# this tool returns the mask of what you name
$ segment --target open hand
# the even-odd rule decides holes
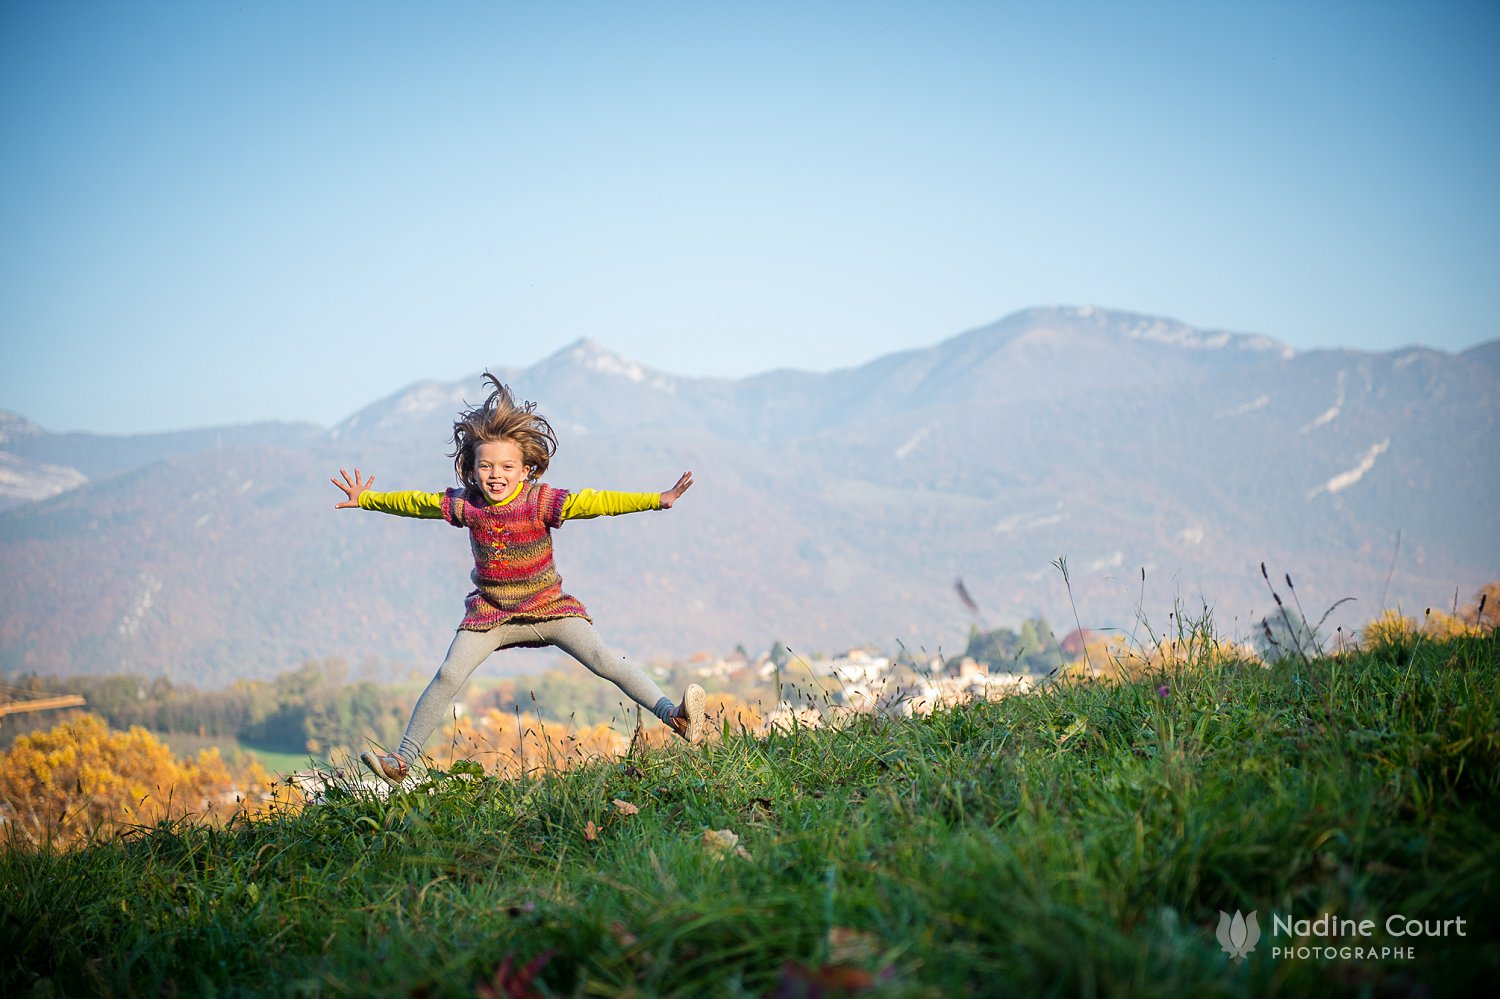
[[[345,492],[347,499],[335,505],[335,509],[348,508],[359,508],[359,495],[368,490],[373,483],[374,475],[362,480],[360,470],[356,467],[352,481],[347,471],[343,469],[338,470],[343,478],[342,482],[338,479],[330,479],[333,485]]]
[[[660,494],[660,504],[662,509],[670,509],[679,497],[689,489],[693,483],[692,472],[688,471],[683,473],[675,485],[670,489]]]

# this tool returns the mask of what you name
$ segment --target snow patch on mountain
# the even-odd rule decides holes
[[[396,415],[410,418],[422,416],[439,409],[456,410],[463,407],[465,400],[465,389],[428,382],[415,386],[399,399],[395,411]]]
[[[1170,319],[1142,316],[1128,317],[1124,314],[1086,307],[1072,311],[1080,318],[1102,317],[1107,323],[1113,316],[1115,321],[1128,320],[1122,331],[1128,339],[1159,343],[1189,350],[1221,350],[1226,348],[1270,352],[1286,360],[1296,355],[1295,351],[1286,344],[1265,335],[1232,333],[1224,331],[1202,331]]]
[[[440,413],[450,418],[467,407],[466,394],[473,394],[476,390],[472,384],[423,381],[412,385],[385,400],[371,405],[343,421],[328,432],[328,437],[334,440],[351,436],[354,431],[376,431],[418,423],[432,418],[433,414]]]
[[[1345,401],[1344,383],[1345,379],[1345,371],[1339,370],[1337,378],[1337,398],[1333,405],[1312,421],[1299,428],[1299,433],[1305,434],[1312,430],[1330,423],[1340,414]]]
[[[1387,438],[1369,448],[1354,468],[1334,476],[1323,484],[1309,491],[1307,499],[1312,499],[1324,492],[1331,494],[1339,492],[1355,484],[1369,471],[1373,468],[1379,456],[1389,448],[1391,438]]]
[[[1198,349],[1218,349],[1229,345],[1232,341],[1230,334],[1222,332],[1214,333],[1205,333],[1164,321],[1159,320],[1150,322],[1140,321],[1128,328],[1125,334],[1131,339],[1162,343],[1174,346]]]
[[[645,367],[634,361],[614,353],[592,340],[583,338],[563,350],[557,356],[586,369],[620,378],[633,383],[642,384],[670,393],[676,393],[675,381],[669,376]]]
[[[0,446],[22,437],[34,437],[40,435],[43,431],[39,426],[30,420],[16,413],[0,410]]]
[[[141,586],[133,603],[122,616],[116,627],[117,633],[122,636],[136,635],[153,603],[155,596],[161,591],[164,582],[160,577],[142,571],[138,576],[138,582]]]
[[[0,452],[0,508],[48,498],[78,487],[90,481],[86,475],[74,468],[31,461],[6,452]]]
[[[1124,563],[1124,554],[1122,550],[1117,550],[1108,555],[1092,560],[1084,568],[1085,573],[1094,573],[1121,567]]]
[[[919,445],[936,425],[929,425],[919,429],[905,442],[894,451],[894,457],[898,460],[904,461]]]
[[[1254,399],[1231,409],[1218,411],[1214,417],[1219,420],[1237,417],[1265,408],[1270,405],[1271,399],[1270,394],[1261,394]]]
[[[1002,519],[993,529],[994,533],[1005,535],[1018,534],[1061,523],[1068,519],[1068,515],[1061,511],[1044,513],[1036,512],[1013,514]]]

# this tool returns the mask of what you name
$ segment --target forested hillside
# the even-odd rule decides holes
[[[1500,403],[1500,372],[1488,345],[1456,356],[1416,347],[1382,354],[1341,351],[1297,353],[1268,337],[1196,330],[1168,320],[1092,309],[1035,309],[920,350],[825,374],[779,371],[739,380],[685,378],[644,368],[585,340],[527,369],[494,368],[555,420],[562,446],[547,479],[559,486],[662,490],[691,468],[698,484],[673,512],[569,523],[555,537],[566,588],[587,603],[606,640],[642,660],[784,639],[795,648],[904,645],[949,653],[964,648],[976,615],[953,594],[961,576],[989,625],[1012,627],[1037,614],[1089,630],[1132,629],[1139,609],[1173,602],[1212,609],[1224,629],[1247,641],[1271,606],[1257,566],[1295,575],[1310,618],[1339,604],[1331,623],[1353,629],[1376,606],[1414,607],[1434,593],[1466,593],[1500,573],[1500,540],[1485,514],[1500,486],[1492,442]],[[315,435],[298,428],[213,432],[153,443],[129,468],[90,464],[101,443],[29,430],[2,445],[57,470],[75,467],[88,483],[0,513],[0,669],[7,673],[136,673],[216,684],[286,672],[304,661],[344,657],[356,672],[429,671],[443,653],[469,587],[467,540],[448,526],[331,509],[338,496],[327,480],[339,467],[375,472],[378,488],[444,489],[453,479],[445,452],[453,413],[482,390],[477,374],[455,383],[420,382]],[[121,456],[145,443],[125,441],[102,450]],[[1062,556],[1071,570],[1067,586],[1052,564]]]

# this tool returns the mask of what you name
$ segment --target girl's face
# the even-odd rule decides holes
[[[525,480],[527,473],[519,446],[510,440],[480,443],[475,450],[474,477],[487,501],[493,503],[505,499]]]

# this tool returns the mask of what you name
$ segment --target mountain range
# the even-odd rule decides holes
[[[567,523],[554,537],[566,589],[585,601],[607,642],[643,660],[783,642],[802,655],[865,644],[930,652],[962,650],[971,625],[1002,626],[1042,613],[1058,629],[1172,630],[1174,613],[1211,616],[1220,633],[1247,638],[1274,603],[1259,566],[1315,620],[1343,598],[1325,626],[1349,632],[1389,605],[1417,615],[1500,576],[1500,534],[1494,527],[1500,340],[1455,355],[1418,346],[1385,353],[1340,350],[1296,351],[1270,337],[1196,329],[1168,319],[1093,308],[1032,309],[939,343],[826,374],[782,369],[740,379],[689,378],[647,368],[585,338],[528,368],[489,368],[550,417],[562,443],[546,480],[566,488],[665,489],[690,468],[698,483],[673,511]],[[448,445],[455,412],[485,394],[479,374],[456,382],[417,382],[329,427],[266,423],[152,435],[52,434],[15,413],[0,415],[0,671],[50,674],[136,672],[210,684],[275,673],[310,659],[341,656],[365,672],[428,668],[440,658],[461,613],[470,563],[465,533],[444,525],[332,508],[341,496],[327,481],[340,467],[375,473],[376,488],[442,490],[454,481]],[[954,593],[960,577],[980,609],[976,616]]]

